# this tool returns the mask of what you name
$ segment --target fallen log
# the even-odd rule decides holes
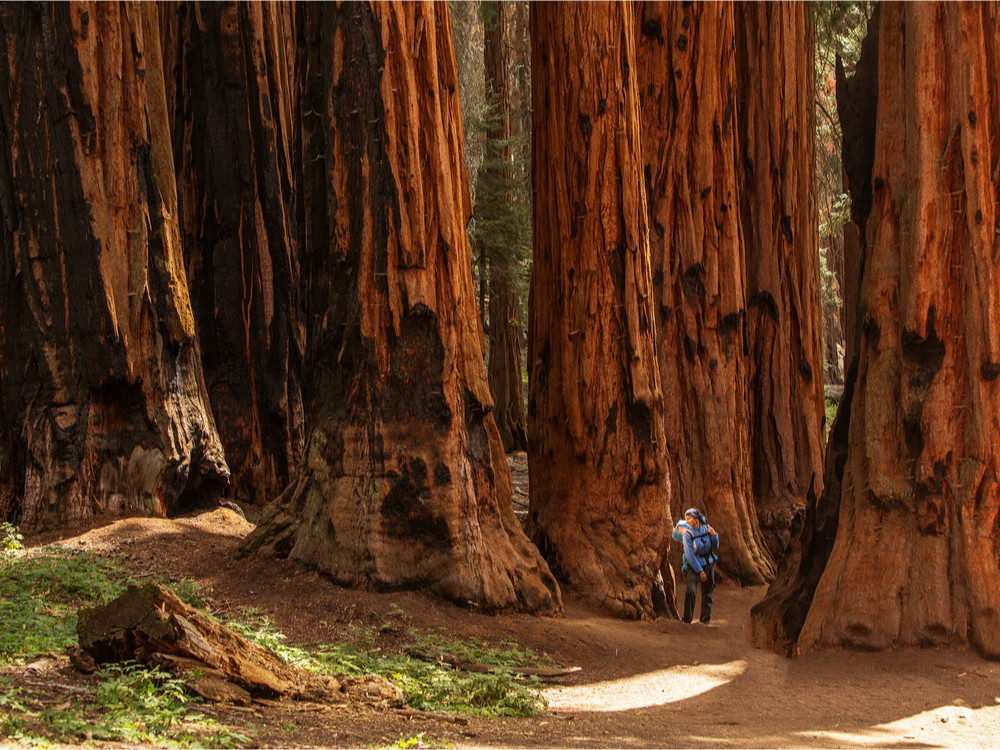
[[[285,664],[273,652],[258,645],[180,600],[173,592],[157,584],[148,583],[141,586],[131,586],[120,596],[107,604],[79,610],[77,631],[80,647],[99,664],[132,660],[145,664],[160,663],[173,671],[197,676],[191,688],[197,692],[199,683],[207,698],[243,703],[248,696],[271,696],[286,695],[300,700],[343,701],[347,697],[336,679],[306,672]],[[233,683],[234,689],[224,686],[226,682]]]

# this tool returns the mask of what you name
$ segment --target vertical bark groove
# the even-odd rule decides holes
[[[815,202],[813,28],[805,5],[797,3],[739,3],[737,34],[738,123],[742,205],[747,281],[747,324],[750,352],[751,451],[754,456],[754,492],[759,520],[772,554],[780,557],[789,539],[788,529],[795,511],[803,506],[810,485],[819,491],[823,472],[822,420],[824,413],[823,375],[819,333],[817,226]]]

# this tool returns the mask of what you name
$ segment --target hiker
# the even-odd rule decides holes
[[[710,626],[715,581],[714,576],[715,552],[719,546],[718,534],[708,523],[704,515],[696,507],[686,510],[684,520],[677,522],[672,535],[673,540],[684,542],[683,570],[686,574],[686,588],[684,606],[683,622],[691,624],[693,616],[698,584],[700,579],[702,591],[700,622]]]

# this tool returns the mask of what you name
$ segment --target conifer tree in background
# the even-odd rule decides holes
[[[480,262],[480,283],[489,289],[488,308],[489,349],[488,372],[497,425],[506,451],[527,449],[525,406],[521,372],[521,303],[526,268],[530,254],[530,207],[520,194],[514,167],[514,140],[511,134],[510,46],[508,42],[509,2],[492,0],[480,4],[484,33],[484,74],[487,104],[484,126],[484,154],[478,176],[472,237]]]

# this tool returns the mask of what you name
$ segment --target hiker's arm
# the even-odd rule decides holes
[[[702,573],[703,569],[701,564],[696,555],[693,544],[691,534],[684,534],[683,539],[685,555],[690,569],[697,573]]]
[[[711,536],[711,550],[713,553],[717,551],[719,547],[719,537],[713,528],[709,526],[708,530]]]

